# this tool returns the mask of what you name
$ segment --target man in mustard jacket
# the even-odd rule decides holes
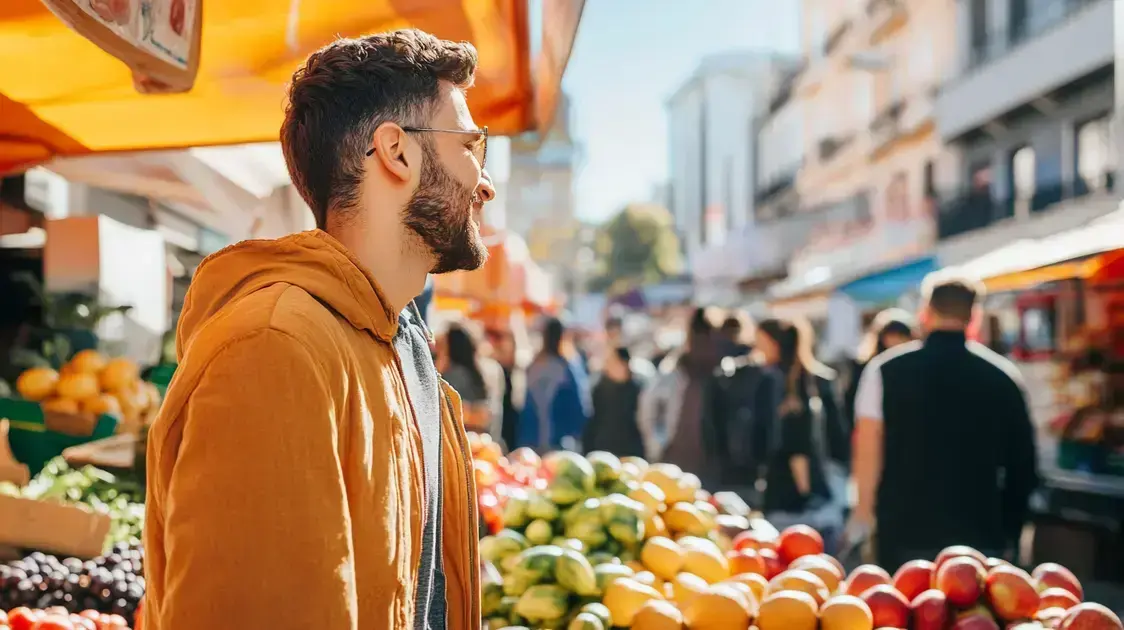
[[[177,341],[179,367],[149,437],[145,630],[318,628],[323,630],[472,629],[480,627],[476,505],[471,462],[457,394],[439,379],[430,355],[428,333],[412,301],[423,289],[427,274],[479,268],[488,255],[479,233],[479,213],[495,193],[484,170],[488,130],[476,127],[464,100],[477,64],[476,49],[411,29],[354,39],[341,39],[313,54],[294,76],[280,138],[292,180],[316,217],[318,229],[273,240],[244,241],[212,255],[198,268],[180,318]]]

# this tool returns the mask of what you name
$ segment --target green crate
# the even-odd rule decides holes
[[[43,411],[38,403],[19,399],[0,398],[0,418],[9,419],[9,441],[14,458],[28,467],[31,475],[36,475],[48,461],[62,454],[65,449],[114,435],[118,422],[115,417],[108,415],[100,415],[91,436],[78,437],[52,431],[46,428]]]

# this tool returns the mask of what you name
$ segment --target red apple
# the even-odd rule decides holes
[[[1059,630],[1124,630],[1124,625],[1116,614],[1105,606],[1090,602],[1085,602],[1075,606],[1068,611],[1059,626]]]
[[[909,601],[899,592],[888,584],[881,584],[872,587],[865,591],[861,596],[871,610],[873,617],[873,624],[875,628],[883,627],[908,628],[910,609]]]
[[[1001,565],[991,569],[986,578],[986,591],[993,610],[1000,619],[1008,622],[1032,618],[1040,606],[1040,597],[1035,587],[1033,578],[1023,570],[1009,565]]]
[[[791,526],[783,530],[778,538],[777,549],[780,558],[787,564],[798,558],[808,555],[816,555],[824,552],[824,542],[820,534],[814,529],[809,526],[800,524]]]
[[[970,614],[963,614],[959,616],[951,627],[951,630],[999,630],[999,626],[988,612],[982,609],[978,611],[973,610]]]
[[[926,560],[913,560],[902,565],[894,575],[892,580],[893,586],[911,601],[919,595],[931,587],[934,564]]]
[[[771,579],[785,570],[786,566],[775,551],[769,548],[760,548],[757,555],[764,561],[765,569],[765,578]]]
[[[1033,578],[1038,581],[1038,587],[1042,590],[1054,587],[1066,589],[1076,596],[1078,600],[1084,600],[1083,588],[1077,577],[1068,568],[1056,563],[1049,562],[1038,565],[1032,572]]]
[[[950,613],[945,594],[941,591],[936,589],[930,589],[923,592],[913,599],[910,606],[913,623],[912,630],[944,630],[948,625],[950,618]]]
[[[1045,589],[1041,592],[1040,597],[1039,610],[1043,610],[1057,607],[1066,610],[1081,603],[1069,590],[1057,587],[1053,587]]]
[[[1037,612],[1034,617],[1036,621],[1038,621],[1044,626],[1048,628],[1058,628],[1062,620],[1066,617],[1067,610],[1059,607],[1053,607],[1051,608],[1045,608]]]
[[[861,596],[863,592],[874,586],[881,585],[887,585],[891,583],[891,578],[887,571],[876,565],[866,564],[858,567],[849,575],[845,582],[843,589],[844,593],[855,596]]]
[[[987,562],[987,557],[977,550],[969,546],[963,545],[955,545],[943,549],[938,555],[934,561],[935,567],[934,571],[939,570],[942,565],[947,561],[953,558],[967,556],[975,559],[979,562],[981,566],[985,566]]]
[[[959,607],[968,607],[975,603],[983,592],[983,586],[986,575],[981,563],[970,556],[959,556],[947,560],[939,566],[934,581],[935,587],[944,592],[950,604]]]

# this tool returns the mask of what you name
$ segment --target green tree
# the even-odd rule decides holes
[[[682,272],[682,261],[679,240],[674,230],[672,217],[666,208],[652,204],[630,204],[599,228],[596,236],[595,247],[598,263],[598,273],[591,285],[591,289],[613,293],[626,291],[641,285],[659,282]]]

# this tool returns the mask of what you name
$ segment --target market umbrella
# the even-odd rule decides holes
[[[188,7],[204,1],[198,71],[190,92],[154,95],[138,93],[130,67],[67,26],[39,0],[5,0],[0,3],[0,165],[0,173],[14,171],[55,156],[75,156],[108,152],[276,141],[282,116],[285,86],[302,58],[340,35],[359,35],[413,25],[447,39],[471,41],[479,50],[480,64],[475,87],[468,95],[476,120],[498,135],[519,133],[547,122],[541,112],[553,112],[558,87],[584,2],[580,0],[545,0],[541,54],[531,60],[527,0],[271,0],[186,0]],[[170,0],[111,0],[110,6],[143,2],[150,7],[165,7]],[[48,0],[56,5],[63,1],[90,6],[92,0]]]

